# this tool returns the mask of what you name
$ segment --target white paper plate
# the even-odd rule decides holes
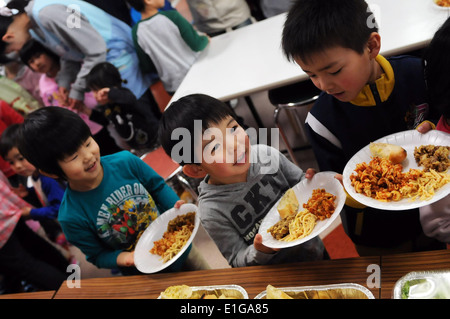
[[[300,206],[299,210],[302,210],[304,202],[305,204],[311,196],[314,189],[323,188],[328,192],[336,196],[336,207],[335,211],[330,218],[322,220],[318,220],[314,229],[311,234],[303,238],[288,242],[275,239],[267,230],[281,219],[277,209],[278,204],[282,198],[280,198],[268,213],[260,225],[259,232],[262,236],[264,245],[271,248],[285,248],[295,246],[303,243],[317,236],[329,227],[338,216],[344,205],[346,199],[346,195],[344,189],[339,181],[333,177],[338,173],[332,172],[321,172],[316,174],[315,174],[311,180],[304,179],[293,187],[294,192],[298,200]]]
[[[448,10],[446,11],[450,10],[450,7],[446,7],[438,5],[436,0],[431,0],[431,2],[432,6],[436,8],[437,9],[444,10]]]
[[[344,186],[349,195],[359,202],[367,206],[379,209],[388,210],[404,210],[416,208],[428,205],[446,196],[450,193],[450,182],[435,192],[435,194],[431,199],[426,201],[418,200],[412,201],[406,198],[399,201],[384,202],[366,196],[362,194],[357,193],[351,184],[350,177],[356,167],[357,164],[364,162],[369,163],[372,156],[369,148],[369,144],[358,152],[350,159],[345,168],[343,174],[343,180]],[[416,130],[410,130],[397,133],[379,139],[373,142],[387,143],[401,146],[407,151],[407,158],[401,163],[403,166],[403,172],[407,172],[410,168],[417,169],[424,169],[417,165],[414,156],[414,148],[423,145],[450,146],[450,134],[439,131],[433,130],[425,134],[422,134]]]
[[[134,254],[134,262],[138,270],[144,273],[154,273],[162,270],[169,266],[173,263],[184,253],[191,243],[196,234],[200,224],[199,216],[196,205],[190,204],[184,204],[178,209],[173,208],[163,213],[155,220],[154,220],[141,236],[136,246]],[[165,263],[161,260],[161,256],[150,253],[150,251],[154,245],[154,241],[161,239],[163,235],[167,230],[168,223],[177,216],[185,214],[190,212],[196,212],[195,217],[195,225],[192,233],[188,241],[178,254]]]

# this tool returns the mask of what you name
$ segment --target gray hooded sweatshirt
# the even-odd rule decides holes
[[[277,150],[266,145],[252,145],[250,155],[251,164],[246,182],[223,185],[214,185],[208,184],[209,176],[206,176],[199,186],[199,199],[198,203],[202,224],[232,267],[238,267],[262,264],[273,264],[323,259],[324,246],[320,238],[316,237],[300,245],[283,249],[273,254],[267,254],[256,250],[253,245],[254,238],[258,232],[259,227],[263,219],[280,197],[290,188],[305,178],[302,170],[291,162]]]

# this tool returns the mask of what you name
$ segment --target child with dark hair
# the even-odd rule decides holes
[[[425,51],[425,72],[430,100],[430,104],[438,109],[442,115],[436,127],[437,130],[450,133],[450,78],[447,76],[450,71],[450,62],[443,53],[450,51],[450,19],[447,19],[435,34],[432,40]],[[426,234],[442,242],[450,244],[450,195],[432,204],[420,208],[420,214],[421,224]]]
[[[27,178],[27,186],[26,190],[28,194],[23,198],[28,202],[35,207],[24,207],[22,210],[22,217],[26,219],[38,220],[49,238],[52,242],[58,243],[68,248],[63,234],[61,228],[57,222],[58,213],[61,201],[65,190],[59,182],[51,178],[41,175],[37,169],[22,156],[18,149],[18,144],[20,136],[20,124],[15,124],[8,127],[2,134],[0,141],[0,156],[4,158],[11,166],[15,173],[26,178]]]
[[[60,68],[60,58],[53,52],[34,39],[30,39],[19,52],[22,62],[35,72],[43,74],[39,80],[39,89],[42,100],[45,106],[57,106],[69,108],[65,103],[64,99],[59,94],[57,81]],[[79,114],[89,127],[94,138],[100,146],[103,154],[111,154],[122,150],[116,144],[109,134],[106,127],[90,120],[87,114],[71,109]],[[83,104],[85,108],[91,109],[95,107],[97,103],[92,93],[88,92],[84,94]]]
[[[209,38],[203,35],[199,35],[189,22],[175,10],[158,11],[165,6],[165,0],[159,0],[147,1],[141,0],[127,0],[128,3],[141,14],[141,20],[132,29],[133,38],[142,69],[148,72],[157,72],[166,90],[169,94],[173,94],[179,86],[192,65],[198,57],[199,52],[203,50],[209,42]]]
[[[199,187],[198,205],[202,224],[232,267],[239,267],[260,264],[272,264],[323,259],[326,253],[322,242],[318,236],[298,246],[279,250],[264,246],[261,234],[258,234],[260,223],[279,198],[290,188],[305,178],[311,179],[315,172],[312,168],[305,173],[277,150],[267,145],[250,145],[248,135],[237,122],[231,109],[225,103],[206,95],[194,94],[186,96],[171,104],[164,112],[160,125],[160,136],[162,145],[166,153],[175,161],[183,165],[183,172],[190,177],[204,178]]]
[[[313,83],[323,92],[307,116],[306,125],[308,137],[316,156],[320,169],[326,171],[343,172],[345,166],[354,154],[371,142],[390,134],[416,128],[427,118],[433,119],[432,108],[428,107],[422,61],[421,59],[409,56],[398,56],[387,59],[380,55],[381,39],[374,16],[365,0],[297,0],[289,11],[282,34],[282,46],[287,58],[296,62],[310,78]],[[365,207],[350,198],[341,214],[345,230],[355,244],[360,255],[367,255],[406,251],[414,251],[441,248],[440,244],[424,235],[419,219],[419,209],[395,212]]]
[[[130,26],[93,5],[87,2],[78,0],[60,0],[56,1],[44,0],[37,0],[23,1],[12,1],[0,10],[0,54],[19,51],[22,47],[31,37],[37,40],[56,53],[61,59],[61,68],[58,83],[60,93],[72,108],[80,105],[86,91],[85,78],[93,66],[101,62],[107,61],[115,65],[120,71],[122,78],[127,80],[126,86],[133,92],[138,99],[145,99],[153,107],[158,108],[149,88],[152,81],[151,75],[144,75],[139,68],[139,63],[132,39]]]
[[[134,266],[134,249],[138,239],[143,232],[160,214],[173,207],[179,207],[177,195],[153,169],[136,156],[126,151],[100,157],[99,147],[91,135],[89,129],[83,120],[75,113],[65,109],[56,107],[46,107],[31,113],[23,123],[19,150],[29,162],[41,170],[42,174],[55,178],[64,178],[68,185],[61,204],[58,219],[69,242],[79,248],[86,256],[87,260],[100,268],[120,268],[123,274],[136,274],[140,272]],[[190,246],[181,258],[171,265],[171,270],[179,270],[184,263],[190,251]]]
[[[93,93],[96,100],[99,105],[94,109],[84,108],[84,112],[89,115],[89,119],[108,127],[110,134],[115,140],[117,145],[126,150],[133,150],[139,153],[145,152],[154,148],[157,143],[157,138],[158,120],[155,115],[149,111],[148,107],[138,100],[130,90],[122,86],[123,81],[117,68],[113,65],[107,62],[103,62],[93,67],[86,79],[87,85]]]

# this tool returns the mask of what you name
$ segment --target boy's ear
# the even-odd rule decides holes
[[[58,179],[60,178],[59,176],[55,174],[47,173],[46,172],[41,170],[42,169],[39,169],[39,173],[43,175],[54,179]]]
[[[379,33],[377,32],[372,32],[367,43],[367,46],[369,50],[369,55],[371,58],[375,58],[379,53],[381,49],[381,37]]]
[[[207,174],[200,165],[192,164],[187,164],[183,166],[183,173],[190,177],[197,178],[204,178]]]

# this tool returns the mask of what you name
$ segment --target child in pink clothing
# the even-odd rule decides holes
[[[40,94],[43,102],[45,106],[59,106],[69,108],[64,106],[59,96],[58,91],[58,85],[55,80],[55,79],[51,77],[44,73],[41,77],[39,81]],[[89,120],[88,116],[83,113],[77,112],[90,128],[92,134],[95,135],[104,127],[99,124]],[[84,103],[89,109],[93,109],[97,103],[92,93],[90,92],[85,93]]]
[[[56,54],[35,40],[29,40],[20,51],[20,56],[23,62],[27,65],[34,71],[42,74],[39,81],[40,95],[45,106],[58,106],[68,108],[63,101],[59,92],[58,85],[55,79],[58,75],[60,69],[59,58]],[[96,122],[90,121],[87,115],[77,110],[73,110],[84,120],[89,127],[94,138],[100,146],[103,154],[111,154],[122,150],[114,141],[110,136],[106,128]],[[84,103],[89,109],[93,109],[97,104],[96,100],[91,92],[87,92],[85,95]]]

